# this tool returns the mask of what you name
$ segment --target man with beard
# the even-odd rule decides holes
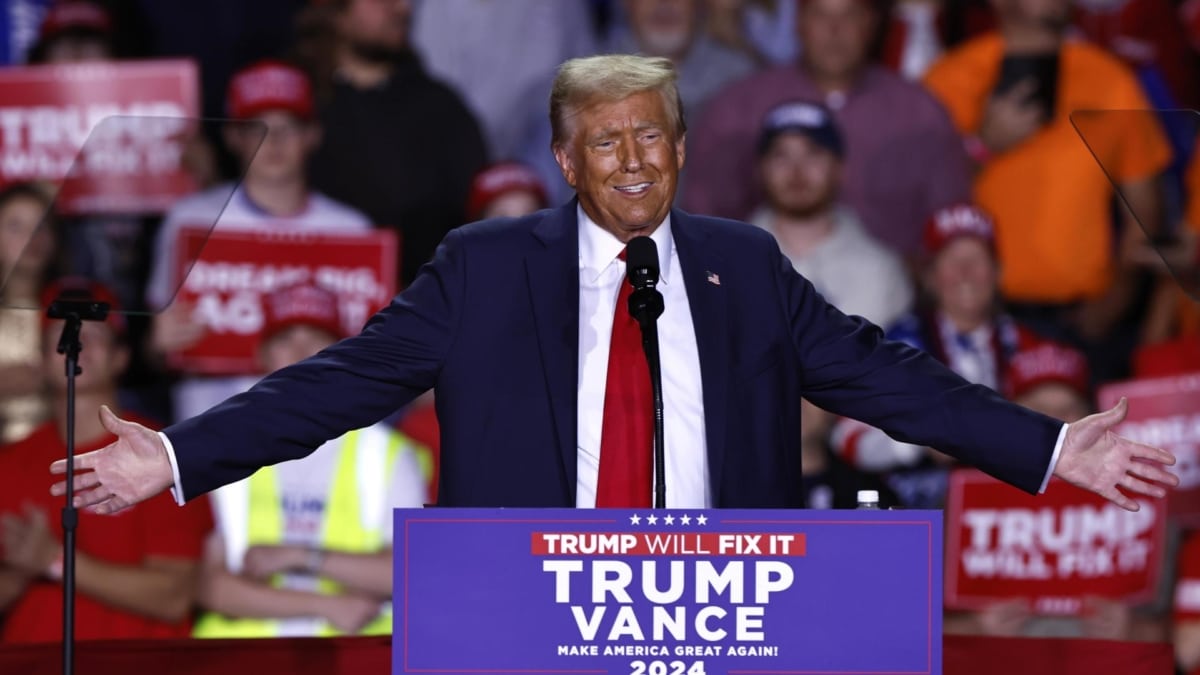
[[[485,144],[476,121],[459,97],[447,86],[429,77],[409,43],[410,0],[336,0],[311,9],[310,19],[313,41],[321,31],[332,31],[332,53],[318,55],[312,46],[304,56],[314,69],[321,101],[318,116],[324,130],[323,142],[311,159],[310,174],[314,188],[365,211],[375,224],[397,228],[402,236],[400,275],[406,284],[429,257],[445,233],[462,222],[471,179],[486,163]]]
[[[751,223],[772,233],[797,271],[807,278],[826,299],[847,314],[858,315],[886,328],[910,308],[913,297],[912,286],[900,258],[869,235],[853,210],[839,201],[845,151],[842,136],[829,110],[819,104],[807,102],[788,102],[773,109],[766,117],[758,146],[760,171],[766,202],[749,219]]]
[[[948,109],[976,165],[975,200],[995,218],[1001,293],[1015,316],[1048,336],[1083,347],[1098,381],[1121,376],[1128,353],[1121,345],[1121,330],[1132,334],[1132,327],[1123,325],[1138,296],[1138,269],[1129,256],[1145,238],[1137,218],[1148,228],[1158,228],[1162,205],[1157,177],[1170,161],[1170,147],[1152,115],[1083,113],[1074,118],[1088,144],[1082,143],[1072,119],[1072,112],[1149,110],[1133,71],[1102,49],[1068,37],[1070,0],[991,0],[999,20],[999,31],[975,38],[945,56],[928,73],[924,82]],[[1112,178],[1119,187],[1128,207],[1114,224]],[[1097,170],[1098,158],[1106,171]]]

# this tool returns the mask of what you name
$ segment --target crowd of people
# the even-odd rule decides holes
[[[265,139],[230,123],[191,167],[202,189],[158,217],[105,225],[104,244],[151,252],[126,266],[141,273],[98,275],[84,289],[128,310],[163,309],[149,321],[112,316],[85,326],[76,436],[80,451],[105,445],[119,419],[99,412],[104,405],[160,426],[202,412],[259,379],[182,371],[169,359],[206,335],[193,307],[171,299],[179,230],[203,214],[221,211],[217,231],[354,233],[387,227],[401,238],[397,283],[409,283],[449,230],[470,221],[529,214],[573,197],[550,150],[553,129],[545,105],[556,67],[569,57],[617,51],[665,57],[674,62],[688,130],[678,209],[742,221],[771,233],[788,259],[833,304],[940,360],[964,378],[1068,423],[1092,413],[1097,387],[1111,381],[1200,371],[1200,315],[1194,274],[1200,263],[1200,161],[1190,117],[1164,114],[1080,117],[1075,111],[1148,111],[1189,107],[1200,99],[1200,13],[1195,2],[1161,0],[314,0],[277,19],[293,27],[291,39],[229,71],[221,104],[228,120],[265,123]],[[438,427],[430,399],[424,398],[380,423],[329,442],[305,460],[266,469],[178,509],[163,495],[121,517],[81,516],[78,637],[330,635],[390,630],[391,508],[436,503]],[[0,188],[0,439],[0,471],[11,488],[0,494],[0,642],[52,641],[60,636],[61,532],[45,466],[65,452],[62,359],[55,350],[60,325],[29,309],[81,283],[57,278],[66,249],[96,242],[64,241],[46,221],[54,200],[43,184],[19,183]],[[807,404],[802,410],[804,486],[810,508],[850,508],[860,487],[880,490],[885,507],[942,509],[954,462],[936,450],[897,442],[879,430]],[[1200,668],[1200,538],[1172,527],[1161,599],[1144,607],[1099,598],[1081,620],[1050,622],[1019,602],[946,617],[946,631],[998,635],[1061,635],[1175,642],[1182,673]],[[344,336],[334,293],[308,284],[277,288],[264,297],[258,356],[262,374],[306,358]],[[119,12],[103,2],[64,0],[49,7],[29,64],[74,63],[128,58]]]

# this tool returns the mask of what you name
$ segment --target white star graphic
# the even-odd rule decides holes
[[[650,515],[646,517],[646,519],[647,524],[654,525],[657,523],[657,516],[653,515]]]
[[[632,525],[636,525],[640,524],[641,518],[636,514],[635,514],[630,517],[630,521]]]
[[[707,517],[703,515],[701,515],[696,517],[696,521],[698,525],[705,525],[707,522]]]
[[[670,515],[668,515],[664,517],[664,522],[666,525],[670,525],[674,524],[674,516]]]
[[[689,525],[691,521],[691,517],[685,514],[686,515],[681,516],[680,521],[682,525]]]

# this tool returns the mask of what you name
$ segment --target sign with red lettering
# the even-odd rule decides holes
[[[0,184],[26,180],[64,181],[56,206],[63,213],[146,213],[166,210],[177,198],[195,191],[193,181],[184,168],[183,158],[188,142],[198,133],[199,97],[197,66],[190,60],[85,63],[0,69]]]
[[[952,609],[979,610],[994,602],[1018,598],[1027,599],[1038,614],[1079,615],[1084,609],[1084,597],[1095,596],[1134,602],[1147,601],[1156,589],[1162,560],[1166,521],[1166,503],[1161,500],[1139,500],[1140,510],[1131,513],[1095,494],[1053,478],[1043,495],[1032,496],[974,469],[957,469],[951,473],[946,516],[946,606]]]
[[[1169,492],[1168,505],[1169,514],[1183,525],[1189,527],[1200,526],[1200,372],[1175,376],[1115,383],[1102,387],[1098,393],[1098,403],[1103,410],[1112,407],[1123,397],[1128,399],[1129,409],[1126,419],[1116,427],[1115,432],[1136,441],[1168,450],[1176,456],[1178,462],[1170,469],[1181,478],[1179,486]]]
[[[204,227],[182,227],[177,243],[174,283],[183,282],[175,301],[191,307],[193,318],[207,328],[206,336],[190,348],[170,356],[171,364],[187,372],[213,374],[246,374],[258,372],[256,357],[259,334],[263,326],[263,297],[276,289],[302,284],[313,284],[336,293],[343,330],[347,335],[358,333],[368,318],[391,300],[396,291],[397,240],[394,231],[382,230],[352,234],[304,233],[270,231],[215,231],[210,235]],[[196,260],[188,270],[188,261]]]
[[[604,673],[632,675],[690,675],[820,673],[828,674],[897,673],[932,675],[941,674],[941,512],[931,511],[508,509],[396,509],[395,514],[393,673]]]

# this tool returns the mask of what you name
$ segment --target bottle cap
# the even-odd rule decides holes
[[[879,500],[879,494],[877,490],[859,490],[857,493],[857,501],[860,503],[877,503]]]

